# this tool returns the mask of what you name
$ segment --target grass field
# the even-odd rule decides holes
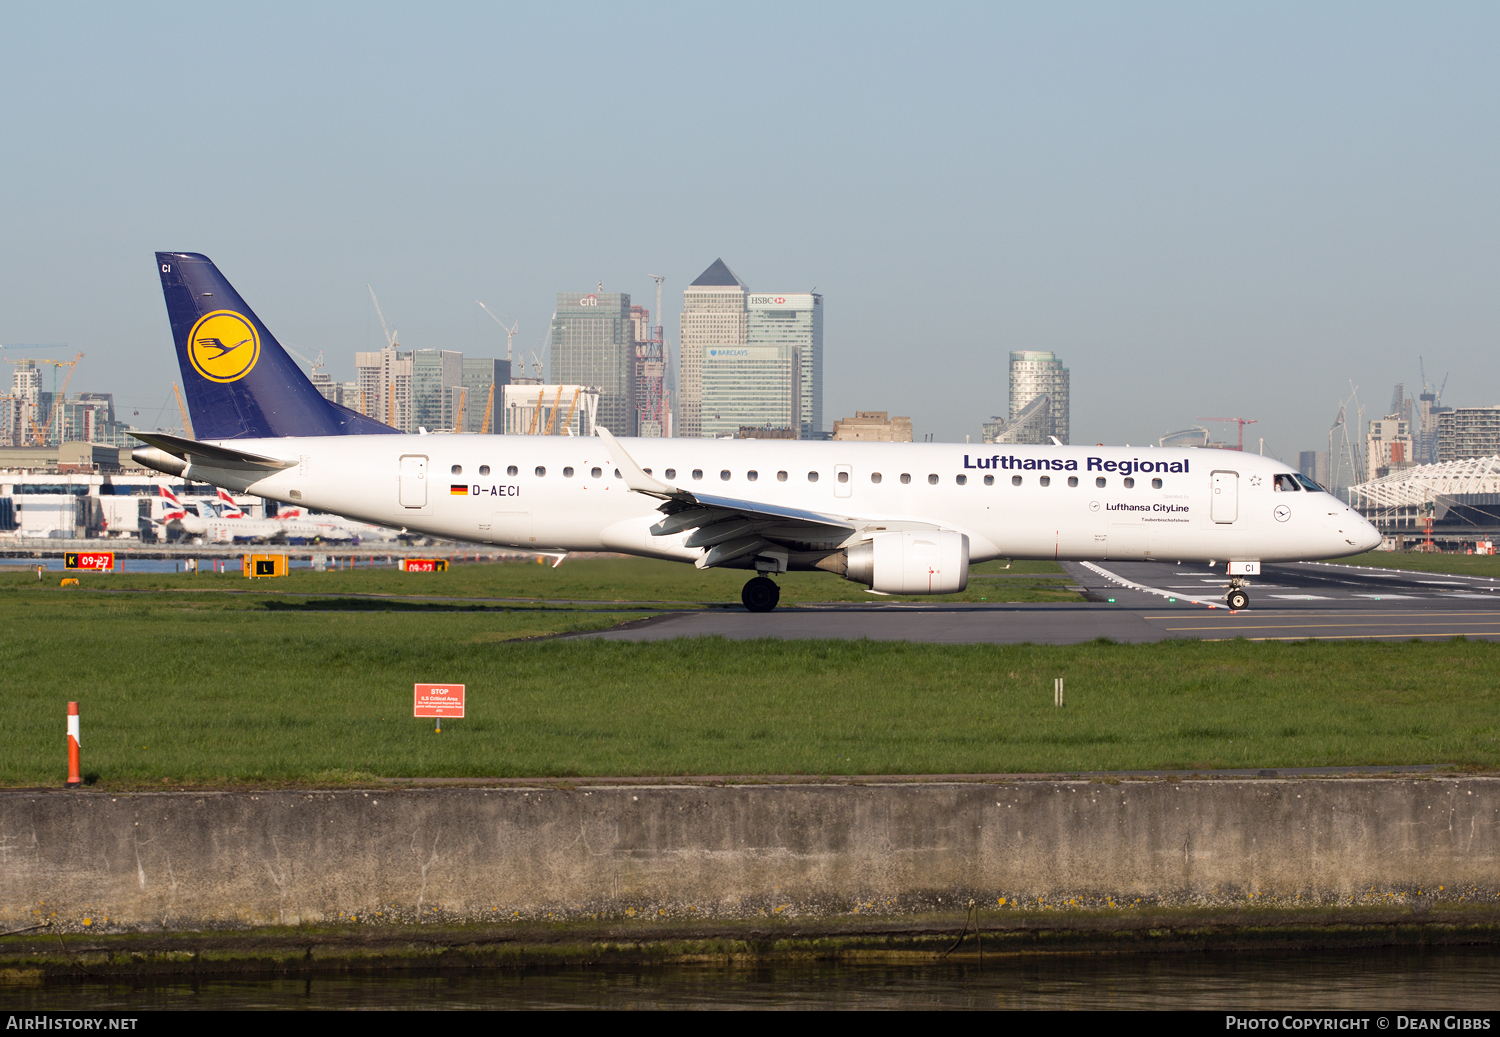
[[[570,601],[739,604],[741,587],[752,574],[741,570],[699,570],[687,564],[636,558],[569,559],[557,567],[532,563],[460,564],[443,573],[407,573],[385,566],[317,572],[301,568],[274,580],[247,581],[238,571],[222,574],[74,573],[48,570],[39,582],[34,571],[18,569],[0,573],[0,590],[49,589],[56,594],[61,578],[78,576],[82,586],[63,593],[92,589],[198,591],[223,590],[281,595],[341,593],[487,597],[541,601]],[[971,567],[973,578],[964,594],[882,599],[924,601],[1083,601],[1059,566],[1051,562],[990,562]],[[798,572],[779,575],[783,606],[803,602],[873,601],[863,587],[826,572]]]
[[[465,566],[437,578],[379,570],[299,575],[275,583],[348,595],[423,587],[438,594],[577,598],[600,602],[586,609],[271,595],[237,576],[94,577],[77,589],[10,573],[0,578],[0,659],[8,688],[0,700],[0,783],[57,785],[64,775],[63,717],[68,699],[82,702],[85,771],[106,787],[301,781],[346,783],[375,777],[680,774],[883,774],[1444,763],[1490,768],[1500,765],[1500,646],[1487,643],[1166,643],[1153,645],[949,646],[862,642],[682,641],[641,644],[519,637],[604,627],[643,614],[605,601],[713,600],[716,574],[628,561],[580,560],[554,570],[528,565]],[[465,682],[470,716],[435,735],[430,722],[411,718],[411,685],[419,681]],[[160,588],[154,593],[99,593],[90,588],[138,585]],[[1067,707],[1051,706],[1055,676],[1067,678]]]
[[[1475,555],[1375,552],[1366,553],[1337,560],[1337,564],[1344,564],[1434,573],[1447,573],[1500,579],[1500,556],[1483,556]]]

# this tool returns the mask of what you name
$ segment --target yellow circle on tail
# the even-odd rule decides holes
[[[258,333],[249,319],[234,311],[222,310],[205,314],[193,327],[188,338],[188,355],[194,369],[205,378],[217,382],[232,382],[250,373],[258,359],[260,348]]]

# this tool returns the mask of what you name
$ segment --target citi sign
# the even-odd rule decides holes
[[[598,296],[593,294],[584,296],[579,299],[577,305],[586,307],[589,306],[598,307]]]

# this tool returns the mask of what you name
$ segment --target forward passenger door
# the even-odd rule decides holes
[[[1211,475],[1211,517],[1213,522],[1219,524],[1228,524],[1237,521],[1238,503],[1238,473],[1230,471],[1213,471]]]

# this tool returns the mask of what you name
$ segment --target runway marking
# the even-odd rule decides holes
[[[1389,593],[1383,594],[1361,593],[1354,593],[1351,597],[1364,598],[1368,598],[1376,600],[1419,600],[1423,596]]]
[[[1417,611],[1381,611],[1374,614],[1386,617],[1397,617],[1406,616],[1430,618],[1441,617],[1455,618],[1476,617],[1494,618],[1494,613],[1486,611],[1463,611],[1450,613],[1438,611]],[[1338,611],[1326,610],[1315,612],[1297,612],[1288,610],[1285,614],[1289,616],[1308,619],[1317,618],[1331,618],[1343,615],[1367,616],[1372,613],[1368,610],[1361,609],[1356,611]],[[1141,618],[1148,620],[1160,620],[1181,619],[1181,613],[1160,615],[1146,615]],[[1262,619],[1270,617],[1265,613],[1258,613],[1255,618]],[[1227,615],[1224,622],[1231,622]],[[1231,616],[1243,614],[1230,613]]]
[[[1305,624],[1287,622],[1285,623],[1237,624],[1232,629],[1305,629],[1328,628],[1355,628],[1364,626],[1391,625],[1383,622],[1366,623],[1346,622],[1336,622]],[[1171,631],[1211,630],[1224,630],[1225,626],[1221,624],[1212,626],[1168,627],[1163,629]],[[1479,623],[1476,625],[1491,625],[1495,622],[1492,617],[1487,623]]]
[[[1173,600],[1177,600],[1185,596],[1176,594],[1171,591],[1148,586],[1134,582],[1090,562],[1080,562],[1082,566],[1125,588],[1156,595]],[[1224,608],[1228,606],[1187,598],[1187,602],[1194,605],[1204,606],[1210,609]]]
[[[1397,638],[1412,639],[1450,637],[1488,636],[1500,637],[1500,631],[1470,631],[1435,633],[1418,633],[1408,632],[1388,634],[1353,634],[1346,636],[1330,635],[1282,636],[1266,636],[1239,638],[1202,638],[1198,640],[1208,642],[1217,642],[1240,639],[1260,642],[1264,641],[1291,640],[1333,640]]]
[[[1270,594],[1269,597],[1281,599],[1296,600],[1337,600],[1329,597],[1307,594]]]

